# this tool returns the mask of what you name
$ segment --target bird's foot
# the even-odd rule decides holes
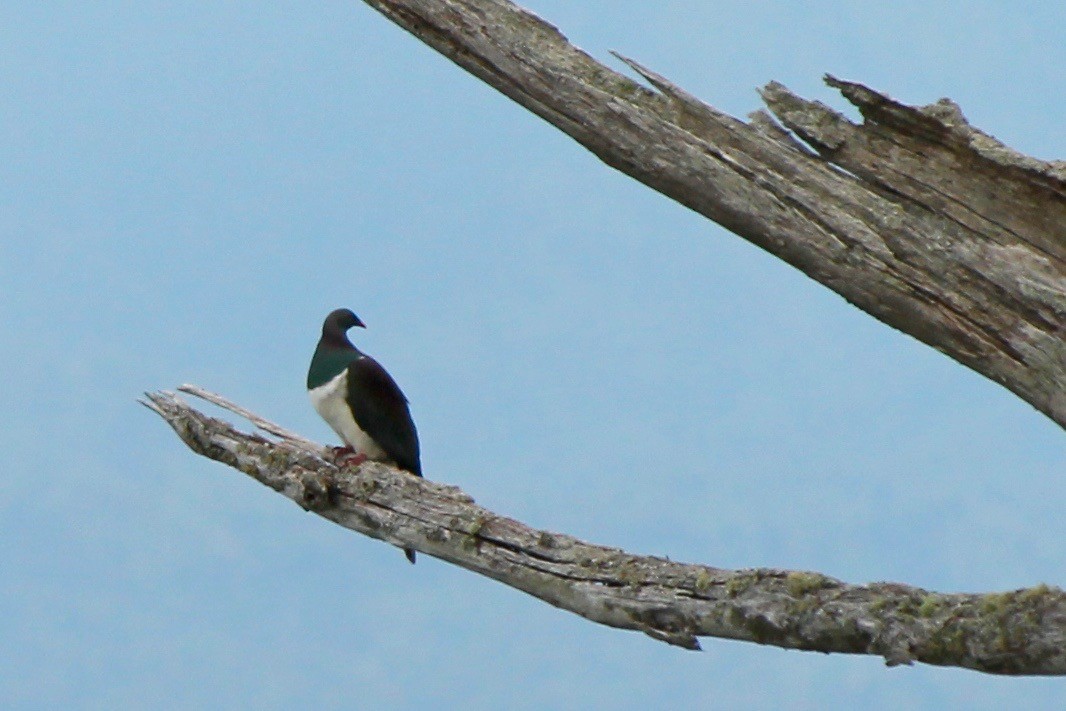
[[[332,451],[334,462],[340,466],[358,466],[367,461],[368,459],[365,453],[355,451],[352,447],[345,446],[343,447],[333,447]]]

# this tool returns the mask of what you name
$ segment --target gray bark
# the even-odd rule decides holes
[[[558,30],[531,13],[505,0],[364,0],[368,4],[464,68],[563,131],[612,166],[716,222],[799,269],[881,321],[915,337],[1005,387],[1066,428],[1066,162],[1045,162],[1021,155],[967,124],[957,106],[946,99],[922,108],[909,107],[858,84],[827,78],[865,117],[859,126],[824,105],[804,100],[775,82],[761,93],[775,119],[763,111],[746,123],[708,106],[659,75],[622,58],[655,89],[651,91],[573,47]]]
[[[442,559],[500,582],[597,623],[640,632],[686,649],[699,649],[697,637],[712,636],[796,649],[883,656],[889,665],[921,663],[968,668],[998,674],[1066,675],[1066,592],[1046,585],[994,594],[943,594],[896,583],[848,584],[818,573],[769,569],[727,570],[632,554],[528,526],[485,509],[458,488],[421,479],[380,463],[366,463],[356,468],[336,467],[326,448],[299,437],[197,387],[183,385],[182,389],[243,415],[279,440],[241,432],[227,423],[200,413],[171,392],[151,393],[146,404],[164,418],[193,451],[237,469],[290,498],[305,509],[356,532]]]
[[[783,259],[885,323],[913,336],[1008,388],[1062,426],[1066,424],[1066,164],[1024,157],[968,125],[955,105],[945,100],[923,108],[908,107],[860,85],[827,78],[865,117],[860,125],[773,82],[762,90],[770,113],[759,112],[747,123],[718,111],[631,60],[622,59],[654,88],[650,90],[597,62],[568,43],[554,27],[505,0],[364,0],[414,35],[563,131],[611,165]],[[1003,674],[1066,674],[1066,593],[1044,585],[1000,594],[944,594],[893,583],[851,585],[817,573],[764,569],[732,571],[636,555],[535,529],[482,508],[458,489],[413,477],[378,463],[339,469],[320,447],[196,388],[184,388],[249,418],[278,441],[244,433],[202,414],[171,393],[151,393],[148,403],[194,451],[239,469],[315,513],[352,530],[462,566],[598,623],[637,631],[692,650],[705,635],[807,650],[881,655],[890,665],[917,661]]]

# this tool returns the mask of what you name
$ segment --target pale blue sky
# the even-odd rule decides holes
[[[726,567],[771,566],[816,570],[854,582],[893,580],[954,592],[1066,583],[1066,449],[1062,431],[1001,388],[870,318],[789,267],[603,165],[567,138],[435,54],[358,2],[297,3],[15,2],[0,7],[0,315],[5,407],[0,415],[0,705],[5,708],[462,709],[490,708],[1058,708],[1064,681],[1002,678],[929,667],[886,669],[878,659],[817,655],[708,639],[699,655],[589,623],[425,556],[412,568],[398,551],[325,522],[232,470],[190,454],[160,420],[134,403],[141,391],[196,381],[311,437],[333,439],[306,400],[302,382],[323,315],[337,306],[351,306],[369,326],[358,343],[387,366],[411,398],[429,478],[460,485],[488,507],[534,525],[633,550]],[[1066,157],[1066,7],[1062,3],[900,2],[889,4],[534,0],[529,6],[598,58],[620,50],[722,109],[742,116],[759,107],[755,89],[771,79],[844,109],[820,80],[824,72],[870,84],[912,104],[951,96],[978,127],[1039,158]]]

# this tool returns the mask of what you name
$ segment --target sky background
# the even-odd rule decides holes
[[[1060,429],[1009,392],[866,315],[800,273],[601,163],[565,136],[451,64],[359,2],[11,2],[0,4],[0,361],[4,375],[0,435],[0,705],[6,709],[234,709],[1061,708],[1066,682],[924,667],[887,669],[879,658],[829,656],[705,638],[698,654],[590,623],[424,555],[413,568],[397,550],[325,522],[234,470],[191,454],[160,419],[135,403],[141,392],[195,381],[309,437],[334,441],[305,398],[304,377],[325,313],[348,305],[369,325],[356,343],[384,363],[411,398],[428,478],[459,485],[489,508],[532,525],[639,552],[725,567],[769,566],[815,570],[852,582],[899,581],[944,591],[989,591],[1066,581],[1066,442]],[[608,49],[625,53],[724,111],[743,117],[760,106],[755,89],[772,79],[843,110],[846,103],[820,82],[824,72],[865,83],[915,105],[951,96],[973,124],[1036,158],[1066,158],[1066,3],[669,2],[532,0],[527,4],[593,55],[618,68]]]

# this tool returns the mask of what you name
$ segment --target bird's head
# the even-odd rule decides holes
[[[324,337],[343,337],[348,330],[353,327],[358,327],[365,328],[365,324],[349,309],[343,308],[332,311],[325,319],[322,332]]]

